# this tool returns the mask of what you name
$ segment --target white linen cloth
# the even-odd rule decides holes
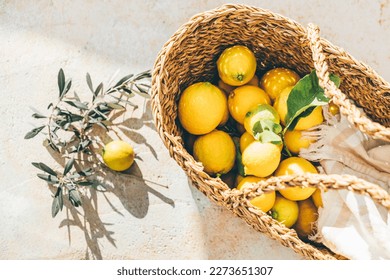
[[[350,259],[390,259],[390,212],[384,207],[376,203],[368,196],[360,195],[351,191],[345,190],[333,191],[322,192],[323,207],[319,209],[318,228],[318,233],[310,238],[321,242],[331,250]],[[373,140],[350,124],[346,118],[341,116],[335,117],[329,114],[327,108],[324,106],[324,114],[327,124],[320,125],[316,129],[303,133],[303,135],[318,140],[307,149],[301,149],[300,156],[311,161],[318,161],[322,168],[321,172],[328,174],[346,174],[353,175],[370,182],[377,184],[388,192],[390,188],[390,144],[383,141]]]

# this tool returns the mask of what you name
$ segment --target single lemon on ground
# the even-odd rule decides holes
[[[276,197],[275,202],[273,206],[270,211],[271,217],[282,223],[287,227],[290,228],[294,225],[298,218],[299,212],[298,204],[296,201],[292,201],[283,197],[277,193]]]
[[[284,135],[284,142],[287,148],[291,153],[295,154],[299,154],[301,148],[308,148],[314,141],[306,137],[302,136],[302,131],[298,130],[287,130]]]
[[[274,174],[276,176],[291,175],[295,174],[314,173],[318,173],[317,169],[310,162],[303,158],[297,157],[290,157],[280,162],[280,163]],[[316,188],[312,187],[306,187],[297,186],[293,187],[288,187],[284,189],[278,190],[285,198],[296,201],[301,200],[307,199],[309,197],[315,192]]]
[[[297,124],[294,129],[299,130],[306,130],[310,128],[320,124],[324,121],[322,113],[322,107],[320,106],[314,109],[308,116],[300,118]],[[290,86],[282,90],[279,95],[276,99],[273,105],[280,117],[281,123],[286,126],[286,121],[285,119],[288,111],[287,102],[290,93],[293,88],[294,87]]]
[[[257,122],[261,120],[270,120],[275,123],[278,124],[280,123],[280,119],[278,114],[277,112],[271,105],[267,104],[261,104],[254,107],[249,111],[246,113],[244,121],[244,126],[247,132],[248,132],[253,135],[254,135],[253,130],[254,127]]]
[[[275,171],[278,166],[280,162],[281,157],[281,153],[280,149],[277,145],[270,143],[262,143],[259,141],[254,141],[248,145],[245,149],[242,154],[242,163],[244,167],[244,171],[246,175],[253,175],[259,177],[266,177],[270,175]]]
[[[103,160],[106,165],[111,169],[117,171],[123,171],[131,167],[134,161],[134,151],[132,146],[128,143],[124,141],[120,140],[114,140],[105,145],[102,152]]]
[[[294,86],[300,79],[299,75],[295,71],[285,68],[274,68],[265,73],[262,77],[260,81],[260,87],[265,90],[267,94],[271,97],[274,101],[283,89],[290,86]]]
[[[200,136],[195,140],[193,148],[194,158],[202,163],[204,167],[205,172],[211,175],[220,174],[224,174],[228,172],[233,168],[235,161],[236,152],[234,143],[230,135],[225,132],[217,130],[215,130],[207,134]]]
[[[318,212],[316,207],[310,198],[302,201],[298,201],[299,214],[296,222],[293,227],[296,231],[298,235],[302,240],[307,241],[309,241],[308,236],[315,234],[316,229],[316,225],[315,224],[318,218]]]
[[[224,93],[217,87],[208,82],[198,82],[186,88],[180,97],[178,105],[178,114],[180,122],[186,131],[187,130],[190,134],[199,135],[208,133],[215,129],[223,120],[226,115],[227,99]]]
[[[323,207],[323,203],[321,194],[321,190],[319,189],[317,189],[312,195],[311,197],[313,201],[313,202],[317,208]]]
[[[218,73],[221,80],[225,83],[232,86],[239,86],[243,85],[247,83],[252,79],[255,74],[256,68],[257,66],[256,59],[252,51],[248,48],[240,45],[235,46],[231,47],[224,50],[218,59],[217,62]]]
[[[276,196],[275,191],[271,191],[263,194],[250,200],[250,203],[255,207],[259,209],[264,212],[266,212],[270,210],[274,204]],[[252,183],[256,183],[262,180],[264,180],[267,178],[261,178],[253,176],[247,176],[235,187],[239,190],[242,190],[243,188],[248,187],[252,185]]]
[[[245,132],[241,135],[240,140],[240,150],[242,154],[243,152],[247,146],[251,143],[255,141],[255,139],[249,132]]]
[[[270,104],[270,99],[268,95],[260,88],[252,85],[243,85],[245,86],[238,87],[232,91],[229,95],[228,100],[228,105],[229,111],[231,115],[238,123],[243,124],[246,113],[250,110],[257,105],[262,104]]]

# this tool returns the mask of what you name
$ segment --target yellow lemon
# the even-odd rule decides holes
[[[316,207],[310,198],[302,201],[298,201],[299,214],[296,222],[293,227],[296,231],[298,235],[302,240],[307,241],[309,241],[308,236],[315,234],[316,229],[316,225],[315,224],[318,218],[318,212]]]
[[[317,169],[310,162],[303,158],[297,157],[290,157],[280,162],[278,167],[274,174],[276,176],[288,175],[310,173],[318,173]],[[316,188],[310,187],[306,187],[297,186],[293,187],[288,187],[284,189],[278,190],[285,198],[296,201],[301,200],[307,199],[309,197],[315,192]]]
[[[186,88],[180,97],[178,105],[178,114],[180,122],[184,128],[186,130],[190,133],[196,135],[200,135],[208,133],[215,129],[226,117],[227,111],[227,99],[224,93],[217,87],[208,82],[198,82]]]
[[[227,84],[220,79],[218,82],[218,87],[226,93],[227,95],[236,88],[237,88],[236,86],[232,86]],[[257,76],[255,74],[252,79],[247,83],[245,84],[248,85],[259,86],[259,80]]]
[[[211,175],[218,174],[224,174],[230,171],[233,167],[235,162],[235,158],[236,152],[234,143],[230,135],[225,132],[217,130],[215,130],[207,134],[200,136],[195,140],[193,148],[194,158],[202,163],[204,167],[205,172]]]
[[[283,197],[277,193],[276,197],[275,202],[273,206],[270,211],[271,216],[278,221],[282,223],[287,227],[290,228],[294,225],[298,218],[299,212],[298,204],[296,201],[292,201]]]
[[[240,175],[239,173],[236,177],[235,182],[235,186],[237,186],[245,177]]]
[[[319,189],[317,189],[312,195],[311,197],[314,203],[317,208],[323,207],[323,203],[321,194],[321,190]]]
[[[310,128],[320,124],[324,121],[322,113],[322,107],[318,106],[308,116],[300,118],[297,124],[294,129],[299,130],[306,130]],[[284,125],[286,125],[285,119],[288,111],[287,105],[287,101],[290,93],[293,87],[292,86],[286,88],[282,90],[276,99],[274,105],[273,105],[280,117],[281,123]]]
[[[250,133],[246,132],[245,132],[241,135],[240,140],[240,150],[242,154],[243,152],[247,146],[251,143],[255,141],[255,139]]]
[[[330,113],[334,116],[339,114],[340,112],[340,110],[338,106],[336,105],[331,101],[329,104],[329,105],[328,109]]]
[[[270,210],[274,204],[276,196],[275,191],[271,191],[263,194],[254,198],[250,200],[250,203],[255,207],[259,209],[264,212],[266,212]],[[247,176],[238,184],[236,188],[240,190],[246,187],[251,186],[252,183],[255,183],[265,179],[266,178],[261,178],[253,176]]]
[[[302,131],[296,130],[287,130],[285,134],[284,135],[284,142],[287,148],[291,153],[295,154],[299,154],[301,148],[308,148],[312,142],[314,141],[305,137],[302,137]]]
[[[277,112],[271,105],[267,104],[261,104],[254,107],[249,111],[246,113],[244,121],[244,126],[247,132],[248,132],[253,135],[253,128],[258,121],[268,119],[266,120],[270,120],[275,123],[278,124],[280,123],[280,119],[278,114]]]
[[[245,86],[238,87],[231,92],[228,97],[228,106],[230,114],[238,123],[243,124],[244,122],[245,116],[247,112],[257,105],[262,104],[270,104],[270,99],[268,95],[260,88],[252,85],[243,85]]]
[[[239,86],[243,85],[247,83],[252,79],[255,74],[257,64],[256,59],[252,51],[248,48],[240,45],[235,46],[231,47],[224,50],[218,59],[217,62],[218,73],[221,80],[225,83],[232,86]]]
[[[248,145],[245,149],[242,154],[242,162],[244,167],[244,171],[246,175],[253,175],[259,177],[266,177],[270,175],[275,171],[278,166],[280,162],[281,156],[281,152],[278,146],[274,144],[270,143],[262,143],[258,141],[254,141]]]
[[[265,90],[267,94],[271,97],[272,100],[275,100],[282,90],[287,87],[293,86],[298,82],[300,78],[298,74],[294,71],[286,68],[275,68],[270,70],[263,75],[260,81],[260,87]]]
[[[119,140],[114,140],[105,145],[103,149],[103,160],[106,165],[111,169],[117,171],[123,171],[131,167],[134,161],[134,151],[131,145],[125,141]]]

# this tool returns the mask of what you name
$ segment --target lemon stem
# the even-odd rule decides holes
[[[277,219],[278,217],[278,213],[276,211],[272,211],[271,214],[271,215],[273,219]]]
[[[244,75],[243,74],[239,74],[236,76],[237,80],[242,81],[243,81],[244,77]]]

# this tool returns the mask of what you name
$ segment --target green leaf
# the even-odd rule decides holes
[[[102,91],[103,85],[103,83],[100,83],[96,89],[94,93],[95,98],[97,95],[98,97],[99,92]]]
[[[78,190],[74,189],[70,189],[72,190],[69,190],[69,199],[72,205],[76,207],[80,206],[82,204],[81,201],[81,200]]]
[[[262,119],[264,120],[260,120],[254,124],[252,131],[255,139],[259,140],[259,135],[265,131],[269,131],[275,133],[273,134],[277,134],[281,133],[282,129],[281,125],[269,119]]]
[[[53,218],[57,215],[60,210],[62,211],[63,207],[63,201],[62,188],[58,186],[57,191],[53,199],[52,206],[52,216]]]
[[[35,114],[32,114],[32,117],[37,119],[42,118],[48,118],[45,116],[37,113],[33,113]]]
[[[85,176],[89,176],[93,174],[93,169],[91,168],[87,168],[89,169],[85,169],[78,172],[79,175],[87,177]]]
[[[117,103],[107,103],[107,106],[113,109],[121,109],[121,110],[125,109],[125,107]]]
[[[80,181],[76,183],[77,185],[84,186],[91,186],[95,183],[94,182],[88,181]]]
[[[59,70],[58,77],[58,82],[59,92],[59,96],[61,96],[64,90],[65,86],[65,77],[63,69],[62,68]]]
[[[58,178],[57,177],[53,175],[43,174],[37,174],[37,176],[41,179],[46,181],[52,184],[55,184],[59,182]]]
[[[74,164],[74,160],[75,162],[74,158],[71,158],[66,164],[64,168],[64,170],[63,175],[65,176],[72,168]]]
[[[74,100],[75,101],[66,100],[65,102],[72,106],[82,110],[88,110],[88,105],[84,103]]]
[[[130,80],[134,75],[132,74],[128,74],[130,75],[127,75],[122,78],[118,81],[114,87],[115,88]]]
[[[25,135],[24,139],[30,139],[34,137],[41,131],[42,131],[43,128],[45,128],[45,124],[44,126],[41,126],[33,129]]]
[[[93,86],[90,74],[88,72],[86,75],[86,79],[88,86],[92,93],[94,93]]]
[[[285,119],[286,126],[284,131],[293,129],[290,126],[294,127],[300,118],[308,115],[307,112],[303,113],[310,108],[314,108],[310,110],[312,110],[316,107],[328,104],[329,98],[325,96],[324,91],[319,85],[317,76],[314,70],[311,73],[301,78],[291,91],[287,100],[287,113]],[[330,78],[338,87],[340,84],[340,78],[334,74],[330,74]]]
[[[73,80],[70,79],[66,80],[63,90],[60,95],[60,100],[64,97],[71,87],[72,83],[72,81]]]
[[[282,144],[282,138],[277,134],[271,131],[266,130],[261,133],[258,134],[258,140],[263,143],[272,143],[277,145]]]
[[[32,162],[32,165],[39,169],[52,175],[57,176],[57,173],[55,171],[45,164],[41,162],[37,163],[39,162]]]
[[[242,176],[245,176],[244,166],[242,162],[242,156],[241,154],[239,140],[235,138],[233,138],[233,141],[235,145],[236,151],[236,163],[238,174]]]

